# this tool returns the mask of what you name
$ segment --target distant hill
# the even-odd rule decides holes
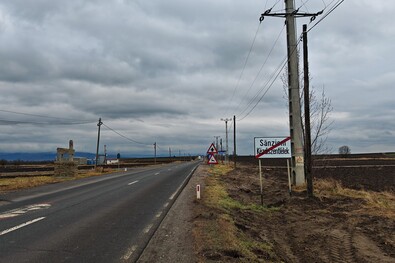
[[[14,161],[18,160],[25,161],[54,161],[56,158],[56,152],[46,152],[30,153],[26,153],[21,152],[17,153],[0,153],[0,160]],[[91,153],[81,152],[76,152],[74,157],[85,157],[89,159],[93,159],[95,158],[95,154]]]

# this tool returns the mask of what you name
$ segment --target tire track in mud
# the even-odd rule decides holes
[[[331,262],[335,262],[339,263],[344,262],[356,262],[356,260],[354,250],[352,244],[352,238],[351,234],[347,232],[340,229],[335,229],[330,232],[329,237],[329,243]]]

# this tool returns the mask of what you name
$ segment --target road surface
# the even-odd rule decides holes
[[[0,196],[0,262],[135,262],[141,253],[155,230],[176,198],[181,189],[198,164],[197,162],[164,165],[159,167],[140,168],[125,172],[35,188],[6,195]]]

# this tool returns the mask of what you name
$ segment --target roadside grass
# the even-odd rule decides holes
[[[204,197],[201,202],[212,212],[204,216],[202,220],[197,220],[194,233],[198,246],[198,251],[201,251],[204,257],[199,260],[205,263],[204,259],[215,260],[226,258],[237,260],[237,262],[265,262],[257,255],[266,255],[265,257],[271,258],[274,253],[272,245],[265,242],[258,242],[239,229],[236,225],[234,219],[242,212],[246,212],[254,214],[270,213],[270,211],[278,210],[279,208],[271,209],[253,204],[244,204],[230,197],[227,192],[223,182],[220,179],[234,168],[224,165],[218,165],[208,169],[208,175],[205,179],[205,188]]]
[[[12,178],[0,178],[0,194],[8,191],[12,191],[24,189],[38,186],[42,185],[62,182],[79,179],[88,177],[97,176],[105,174],[114,172],[114,170],[105,170],[104,172],[100,171],[90,170],[85,171],[79,171],[77,176],[71,177],[67,177],[45,176],[23,176]]]
[[[391,218],[395,218],[395,194],[390,192],[377,192],[360,190],[356,190],[343,187],[340,182],[332,179],[319,179],[314,182],[314,192],[317,198],[338,196],[364,200],[365,204],[364,203],[363,208],[373,214],[384,216]]]

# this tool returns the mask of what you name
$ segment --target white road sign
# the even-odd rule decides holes
[[[290,137],[254,137],[254,154],[256,158],[291,158],[291,142]]]

